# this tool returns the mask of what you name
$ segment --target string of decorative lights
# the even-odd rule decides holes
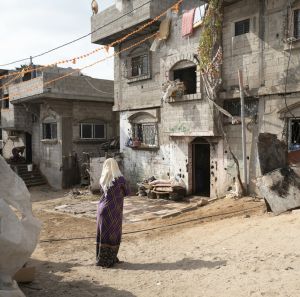
[[[139,41],[119,51],[113,53],[113,54],[103,58],[84,67],[75,70],[59,77],[53,79],[44,83],[44,86],[47,86],[55,82],[70,76],[78,72],[93,66],[113,57],[116,56],[120,55],[121,53],[129,50],[140,45],[148,40],[157,36],[157,32],[154,32],[156,33],[150,35]],[[38,88],[38,87],[34,86],[36,87],[26,89],[22,91],[22,93],[13,93],[14,97],[16,97],[22,94],[26,91],[27,92],[29,92],[34,90]],[[15,98],[10,98],[10,96],[7,96],[0,99],[0,101],[8,100],[12,100]]]
[[[117,18],[105,24],[86,34],[78,38],[72,40],[61,45],[41,53],[36,55],[29,58],[25,58],[14,61],[4,64],[0,65],[0,67],[2,67],[14,64],[25,61],[28,61],[30,58],[33,59],[44,55],[59,49],[76,42],[91,35],[92,34],[106,27],[107,26],[112,24],[126,16],[131,14],[135,11],[143,7],[151,2],[151,0],[148,1],[135,8],[129,11]]]
[[[58,61],[50,64],[34,68],[30,67],[24,71],[25,70],[23,70],[0,76],[0,80],[1,79],[20,74],[24,74],[29,73],[34,71],[38,71],[42,70],[46,68],[53,67],[59,64],[64,64],[72,62],[74,64],[76,64],[77,60],[83,59],[104,49],[105,49],[107,52],[109,48],[114,46],[123,42],[131,36],[136,34],[150,26],[165,15],[166,15],[169,10],[171,9],[177,13],[178,13],[179,7],[183,0],[178,0],[177,2],[164,11],[159,15],[154,18],[150,21],[139,27],[135,30],[118,39],[107,45],[96,49],[86,54],[80,56],[74,57],[70,59]]]

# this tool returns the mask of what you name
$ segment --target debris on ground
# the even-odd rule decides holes
[[[234,178],[234,186],[230,187],[230,188],[227,194],[226,193],[226,198],[233,198],[231,199],[241,198],[243,193],[242,189],[239,183],[237,178]]]
[[[71,197],[75,199],[81,198],[80,197],[80,196],[84,196],[91,195],[91,191],[87,188],[80,189],[76,188],[74,188],[66,195]]]
[[[295,168],[289,167],[285,167],[273,171],[257,179],[257,186],[260,191],[262,196],[266,201],[273,213],[277,215],[286,211],[294,209],[300,207],[300,178],[299,174]]]
[[[138,190],[137,195],[141,197],[146,196],[151,199],[155,199],[158,198],[167,199],[175,201],[182,201],[186,194],[186,187],[184,181],[179,177],[175,177],[168,180],[161,179],[157,179],[153,176],[144,180],[142,183],[138,184]]]

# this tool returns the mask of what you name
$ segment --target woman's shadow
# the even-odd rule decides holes
[[[113,267],[115,268],[125,270],[150,270],[157,271],[178,270],[195,270],[205,268],[211,269],[223,266],[226,266],[227,261],[222,260],[214,261],[197,260],[189,258],[185,258],[181,260],[176,262],[170,263],[133,263],[123,262]]]

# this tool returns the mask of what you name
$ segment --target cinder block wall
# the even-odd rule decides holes
[[[40,157],[39,162],[42,173],[46,176],[51,186],[55,188],[62,188],[62,174],[63,176],[62,159],[65,157],[74,156],[75,152],[77,154],[80,167],[82,163],[82,153],[85,152],[89,153],[93,156],[99,156],[99,145],[106,140],[100,141],[95,141],[81,140],[79,128],[80,122],[90,120],[100,120],[107,124],[107,139],[113,138],[117,135],[116,130],[116,124],[115,115],[112,111],[112,103],[88,102],[66,100],[52,101],[47,105],[42,105],[41,108],[39,128],[40,130],[40,135],[42,135],[42,125],[43,119],[49,116],[49,115],[55,117],[58,126],[57,141],[41,141],[41,137],[39,140],[40,145],[35,147],[40,150],[34,153]],[[37,126],[35,130],[38,130]]]
[[[287,131],[287,118],[292,117],[288,113],[284,115],[278,112],[285,107],[300,101],[299,90],[300,77],[298,72],[300,47],[298,42],[294,43],[290,52],[289,45],[284,41],[288,37],[286,30],[290,25],[292,14],[288,14],[287,1],[282,0],[274,1],[243,0],[226,8],[224,14],[223,41],[224,60],[223,65],[223,88],[225,92],[221,94],[225,100],[239,97],[239,93],[233,91],[238,85],[238,69],[242,69],[246,88],[246,95],[259,98],[259,109],[258,116],[254,124],[252,123],[247,131],[247,162],[251,192],[256,192],[255,178],[261,174],[258,160],[257,147],[258,134],[266,132],[276,134],[279,139],[285,139]],[[227,133],[230,146],[240,162],[241,173],[243,172],[241,126],[233,126],[229,125],[224,127]],[[236,175],[236,168],[232,159],[229,154],[225,154],[224,167],[226,171],[226,184],[230,184]],[[239,36],[234,36],[234,22],[250,18],[250,33]],[[286,103],[283,94],[285,90],[286,72],[290,53],[289,73],[286,90],[293,93],[286,95]],[[296,0],[292,8],[300,8]],[[300,112],[296,109],[292,111],[296,116]],[[247,118],[245,123],[249,123],[251,119]],[[225,145],[225,150],[229,149]]]

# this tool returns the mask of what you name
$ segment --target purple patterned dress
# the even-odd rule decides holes
[[[114,181],[112,187],[108,189],[106,195],[104,194],[103,198],[99,201],[97,215],[97,230],[96,261],[98,266],[106,267],[110,267],[119,261],[118,260],[117,255],[121,241],[122,231],[123,207],[124,197],[130,194],[126,186],[126,182],[123,176],[121,176]]]

